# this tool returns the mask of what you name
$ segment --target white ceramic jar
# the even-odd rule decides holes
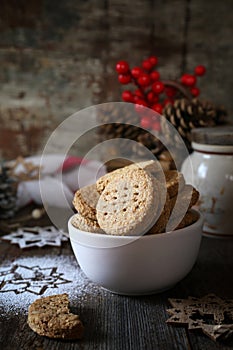
[[[198,205],[200,210],[204,215],[205,220],[203,230],[204,234],[209,236],[226,237],[233,236],[233,127],[229,126],[227,127],[209,128],[195,129],[192,134],[192,146],[194,151],[189,158],[184,161],[181,171],[183,172],[186,182],[191,184],[197,188],[200,193],[200,197]]]

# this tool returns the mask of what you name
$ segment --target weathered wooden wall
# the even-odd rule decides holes
[[[231,116],[233,111],[232,92],[233,88],[232,77],[233,47],[232,41],[233,29],[233,0],[214,0],[210,1],[196,0],[103,0],[58,0],[0,0],[0,58],[1,62],[0,71],[1,88],[0,105],[0,155],[10,159],[20,153],[24,155],[31,154],[42,149],[43,143],[53,127],[72,113],[83,108],[97,103],[120,100],[120,89],[114,69],[117,59],[127,59],[132,65],[137,64],[150,53],[159,56],[159,68],[162,76],[174,78],[186,71],[191,72],[196,64],[204,64],[207,68],[207,73],[200,83],[202,96],[220,104],[224,104]]]

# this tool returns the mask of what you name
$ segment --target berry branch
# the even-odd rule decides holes
[[[122,93],[122,97],[123,101],[128,102],[135,103],[135,109],[140,113],[144,110],[142,106],[148,107],[159,114],[162,114],[164,108],[168,103],[173,104],[176,98],[184,97],[190,100],[194,97],[197,97],[200,93],[200,89],[196,86],[197,82],[197,77],[200,77],[204,75],[206,71],[205,67],[201,65],[196,66],[194,70],[194,74],[190,74],[186,73],[181,76],[179,80],[164,80],[160,79],[160,73],[155,68],[158,63],[158,59],[155,55],[150,57],[142,61],[141,66],[136,66],[131,69],[127,61],[122,60],[116,63],[116,70],[118,74],[118,81],[123,85],[131,84],[137,88],[133,91],[129,90],[124,90]],[[158,118],[152,122],[149,117],[142,114],[141,117],[141,126],[145,128],[152,127],[152,129],[160,130],[160,124]]]
[[[179,82],[174,80],[163,80],[163,83],[164,85],[169,87],[169,86],[174,88],[179,92],[185,97],[190,100],[191,100],[193,96],[190,90],[185,86]]]

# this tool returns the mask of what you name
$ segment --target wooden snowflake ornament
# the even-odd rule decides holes
[[[226,339],[233,335],[233,299],[229,300],[224,300],[218,297],[213,294],[209,294],[201,298],[189,297],[186,299],[168,299],[173,308],[167,310],[168,314],[171,316],[166,322],[170,324],[184,325],[188,325],[189,330],[199,329],[201,330],[212,339],[215,341],[218,339]]]

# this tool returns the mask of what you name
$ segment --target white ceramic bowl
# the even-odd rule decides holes
[[[88,278],[97,284],[110,291],[118,294],[131,295],[153,294],[166,290],[173,286],[187,275],[192,268],[196,260],[201,242],[203,218],[198,211],[199,218],[195,223],[182,229],[171,232],[138,237],[124,236],[114,236],[103,234],[99,234],[81,231],[73,226],[70,218],[68,226],[71,244],[77,260],[81,268]]]

